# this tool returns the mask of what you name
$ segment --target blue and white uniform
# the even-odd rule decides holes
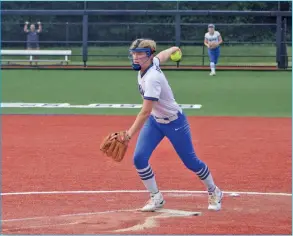
[[[208,51],[208,53],[210,61],[216,65],[218,63],[218,59],[220,55],[220,46],[217,47],[212,49],[209,48]],[[220,40],[220,36],[221,36],[219,32],[218,31],[214,31],[213,35],[208,32],[205,34],[205,38],[209,43],[212,42],[217,42],[217,44]]]
[[[134,154],[134,164],[139,174],[140,178],[144,181],[154,178],[154,174],[149,163],[150,156],[154,150],[164,137],[168,138],[186,167],[196,173],[202,181],[204,180],[209,176],[210,172],[206,164],[197,157],[193,147],[189,123],[181,108],[176,102],[168,82],[163,72],[161,71],[159,59],[155,57],[152,64],[150,66],[143,74],[138,73],[138,83],[139,91],[144,99],[156,101],[150,116],[141,130],[138,138]]]
[[[148,100],[155,101],[150,115],[140,131],[134,153],[134,164],[139,176],[146,188],[151,194],[151,198],[141,210],[144,211],[154,211],[162,207],[166,203],[157,186],[155,176],[149,163],[149,160],[154,150],[165,136],[169,139],[177,153],[186,167],[195,173],[204,183],[209,193],[209,205],[208,209],[213,210],[217,210],[221,209],[222,192],[215,184],[209,169],[207,165],[197,157],[193,147],[189,123],[185,115],[175,99],[171,88],[164,74],[160,68],[160,60],[156,57],[154,57],[149,67],[141,74],[141,65],[132,63],[133,69],[138,70],[138,88],[143,99]],[[149,57],[151,54],[148,48],[137,48],[139,41],[133,51],[141,52],[145,51]]]

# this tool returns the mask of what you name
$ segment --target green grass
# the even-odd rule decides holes
[[[219,61],[219,65],[276,65],[276,49],[275,45],[241,45],[227,46],[225,45],[221,47],[221,56]],[[89,65],[129,65],[130,63],[128,57],[128,46],[122,47],[123,46],[100,47],[88,47],[88,55],[89,53],[88,62]],[[182,46],[181,48],[183,52],[183,58],[180,64],[183,65],[209,65],[208,55],[206,49],[203,51],[203,46]],[[62,49],[71,49],[74,56],[70,56],[71,64],[82,64],[82,47],[62,47]],[[291,57],[292,55],[292,48],[288,46],[289,64],[291,67],[292,63]],[[158,52],[169,46],[162,46],[158,45]],[[3,59],[13,58],[7,56],[3,56]],[[173,65],[175,64],[171,61],[166,64]],[[25,59],[25,57],[13,57],[14,58]],[[50,49],[61,49],[59,48],[47,48]],[[58,57],[49,57],[53,59]],[[203,60],[203,56],[204,54],[204,62]],[[109,56],[102,56],[107,55]]]
[[[209,77],[208,72],[198,71],[167,71],[165,72],[179,104],[203,104],[202,108],[198,110],[185,110],[188,115],[197,115],[212,116],[216,115],[227,116],[259,116],[282,117],[291,117],[292,102],[292,84],[291,80],[292,74],[289,72],[270,72],[226,71],[218,72],[217,77]],[[56,103],[67,102],[71,104],[86,105],[92,103],[142,103],[141,98],[137,90],[137,74],[133,71],[83,71],[25,70],[4,70],[2,73],[2,102],[30,102],[34,103],[41,102]],[[41,108],[27,109],[3,108],[3,113],[51,113],[114,114],[137,114],[138,109],[45,109]]]

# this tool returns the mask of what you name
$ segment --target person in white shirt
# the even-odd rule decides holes
[[[216,75],[216,65],[217,65],[220,54],[220,44],[224,43],[223,42],[221,35],[219,32],[220,31],[215,31],[215,27],[213,24],[209,24],[208,27],[208,31],[205,35],[204,45],[205,44],[206,45],[208,49],[208,53],[210,61],[210,67],[211,71],[210,75],[212,76]]]
[[[149,163],[150,156],[154,150],[164,137],[168,138],[179,156],[186,167],[192,171],[202,180],[208,191],[208,209],[213,210],[220,210],[223,193],[215,184],[209,169],[207,165],[196,156],[192,143],[190,128],[188,121],[180,106],[177,103],[167,79],[160,68],[160,64],[165,62],[170,58],[171,54],[181,49],[177,47],[172,47],[161,52],[155,56],[156,49],[156,45],[155,41],[148,39],[137,39],[131,45],[129,49],[132,68],[138,72],[138,77],[137,79],[139,91],[143,99],[142,107],[131,127],[127,130],[127,134],[130,138],[140,131],[134,153],[134,164],[139,176],[146,188],[150,193],[151,198],[140,211],[154,211],[162,207],[166,203],[156,183],[155,176]]]

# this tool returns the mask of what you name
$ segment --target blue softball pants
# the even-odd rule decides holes
[[[220,47],[218,47],[214,49],[208,49],[208,53],[210,61],[210,62],[214,62],[212,63],[216,64],[218,63],[218,59],[220,55]]]
[[[139,134],[136,146],[134,153],[134,164],[137,169],[143,169],[147,168],[149,164],[149,160],[154,150],[164,137],[168,138],[172,144],[178,155],[181,159],[187,168],[194,172],[198,172],[202,170],[206,165],[197,157],[193,147],[189,123],[184,113],[178,112],[178,118],[175,120],[167,124],[158,123],[155,118],[151,115],[145,123]]]

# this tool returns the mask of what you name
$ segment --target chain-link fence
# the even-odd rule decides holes
[[[169,46],[177,45],[181,47],[184,55],[180,65],[193,65],[203,66],[209,64],[207,55],[207,51],[203,43],[208,23],[214,23],[217,29],[221,34],[224,42],[221,48],[221,57],[218,65],[235,66],[249,66],[253,65],[262,66],[270,66],[277,65],[276,59],[277,47],[277,28],[276,17],[260,16],[228,16],[219,13],[217,16],[209,16],[183,15],[178,18],[174,15],[170,16],[146,15],[117,15],[109,16],[105,15],[99,16],[89,14],[88,21],[84,25],[82,15],[77,15],[73,17],[74,21],[52,22],[41,21],[42,25],[42,31],[39,36],[39,41],[40,49],[68,49],[72,50],[72,55],[70,59],[72,64],[79,64],[83,63],[84,44],[83,29],[86,26],[88,30],[86,46],[87,60],[87,65],[130,65],[127,58],[129,45],[135,38],[149,38],[154,39],[157,43],[159,51]],[[2,49],[26,49],[26,34],[23,29],[24,27],[24,22],[12,23],[6,20],[1,22]],[[284,16],[282,19],[284,33],[283,42],[286,46],[288,54],[289,66],[291,66],[291,57],[292,25],[287,23],[288,19]],[[29,22],[37,25],[36,22]]]

